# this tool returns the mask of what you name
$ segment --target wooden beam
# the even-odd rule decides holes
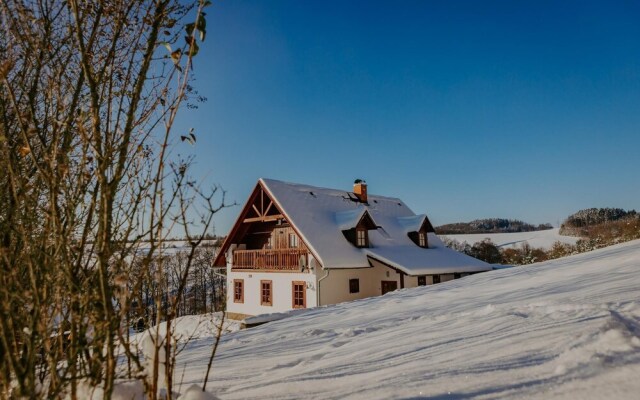
[[[265,222],[274,221],[280,219],[284,219],[284,217],[282,214],[263,216],[251,218],[247,218],[243,220],[244,223],[259,222]]]
[[[256,213],[258,217],[260,217],[264,215],[259,211],[255,205],[254,203],[252,206]]]
[[[264,215],[266,216],[268,213],[273,204],[273,203],[274,202],[270,201],[266,209],[263,214]]]

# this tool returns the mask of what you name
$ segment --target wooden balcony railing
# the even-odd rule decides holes
[[[233,269],[240,269],[265,270],[277,270],[300,271],[302,266],[308,266],[308,250],[302,249],[272,249],[266,250],[263,249],[259,250],[235,250],[233,253]]]

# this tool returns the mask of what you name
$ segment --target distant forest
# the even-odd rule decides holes
[[[591,208],[578,211],[565,219],[561,226],[560,233],[564,235],[581,237],[574,245],[558,242],[554,243],[550,249],[534,248],[525,242],[518,248],[499,248],[489,238],[472,244],[445,237],[443,239],[447,246],[463,253],[493,264],[522,265],[549,260],[576,254],[640,238],[640,215],[634,210],[627,211],[617,208]],[[482,233],[505,232],[521,232],[517,230],[511,231],[501,230],[479,231],[484,225],[477,223],[485,221],[509,221],[492,219],[474,221],[467,223],[445,225],[435,229],[439,234],[441,228],[453,226],[461,228],[471,226],[477,230],[460,232],[456,229],[453,233]],[[548,224],[538,225],[544,229],[551,228]],[[527,228],[533,225],[524,224]]]
[[[640,216],[635,210],[626,211],[619,208],[590,208],[581,210],[569,216],[562,224],[560,230],[560,234],[570,236],[588,237],[595,236],[592,232],[607,229],[602,226],[610,225],[614,222],[621,227],[627,222],[637,221]]]
[[[480,219],[469,222],[461,222],[442,225],[435,228],[436,234],[466,234],[489,233],[503,233],[526,232],[552,229],[552,224],[547,224],[534,225],[519,220],[496,218],[490,218],[488,219]]]

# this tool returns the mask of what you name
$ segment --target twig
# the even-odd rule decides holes
[[[207,381],[208,383],[208,378],[213,360],[215,356],[217,349],[222,333],[222,331],[225,319],[226,312],[223,310],[221,321],[218,330],[215,343],[213,347],[211,355],[208,362],[206,373],[204,379],[202,391],[205,392]]]

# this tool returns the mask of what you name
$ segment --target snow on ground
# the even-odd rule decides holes
[[[220,324],[221,312],[198,315],[189,315],[176,318],[172,322],[172,329],[174,338],[180,342],[202,338],[209,338],[216,335]],[[240,322],[228,319],[225,319],[222,333],[224,334],[236,331],[240,329]],[[158,333],[162,336],[166,336],[166,322],[162,322],[158,328],[152,328],[142,333],[143,335],[150,331],[158,330]]]
[[[222,399],[276,398],[281,399],[314,398],[318,399],[465,398],[635,398],[640,391],[640,240],[549,262],[479,274],[437,285],[397,291],[384,296],[315,309],[257,327],[223,336],[206,389]],[[183,385],[201,384],[213,339],[203,338],[191,342],[179,356],[178,370],[185,368]]]
[[[222,312],[184,316],[173,319],[171,330],[173,337],[178,344],[178,357],[185,348],[189,348],[191,342],[201,339],[206,341],[210,344],[215,340],[222,320]],[[131,342],[138,347],[143,357],[142,361],[149,375],[151,374],[157,339],[163,340],[166,335],[168,325],[165,322],[139,333],[133,333],[130,338]],[[142,381],[121,379],[116,383],[112,396],[112,400],[141,400],[146,398]],[[213,400],[218,399],[208,391],[204,393],[198,384],[184,385],[181,379],[173,389],[183,393],[177,400]],[[104,398],[103,388],[94,386],[89,381],[80,381],[78,387],[78,398],[90,400],[98,400]],[[164,365],[166,361],[164,348],[160,347],[159,352],[159,378],[160,394],[164,393],[165,388],[164,373]],[[225,319],[222,328],[221,335],[225,335],[239,330],[241,325],[240,321]],[[211,352],[210,345],[203,356],[208,358]],[[124,356],[121,360],[121,368],[126,368]],[[124,355],[124,349],[120,348],[119,353]],[[198,383],[202,386],[202,379]],[[68,394],[65,398],[71,398]]]
[[[216,312],[207,314],[182,316],[172,320],[171,329],[174,340],[179,343],[181,348],[191,341],[203,338],[203,339],[210,340],[216,336],[221,322],[221,312]],[[167,326],[165,321],[156,326],[152,327],[140,333],[132,333],[130,337],[131,343],[138,344],[144,355],[146,354],[145,343],[149,337],[157,337],[164,338],[166,335]],[[224,335],[241,329],[241,322],[229,319],[225,319],[221,334]],[[125,350],[121,349],[119,353],[123,354]],[[152,344],[156,340],[152,340]]]
[[[547,230],[527,232],[507,233],[468,234],[452,235],[438,235],[442,238],[446,237],[451,239],[455,239],[460,242],[466,242],[471,245],[488,238],[498,247],[520,247],[524,242],[528,242],[531,247],[536,248],[550,249],[555,242],[559,241],[563,243],[574,244],[580,239],[577,237],[559,235],[559,228],[555,228]]]

